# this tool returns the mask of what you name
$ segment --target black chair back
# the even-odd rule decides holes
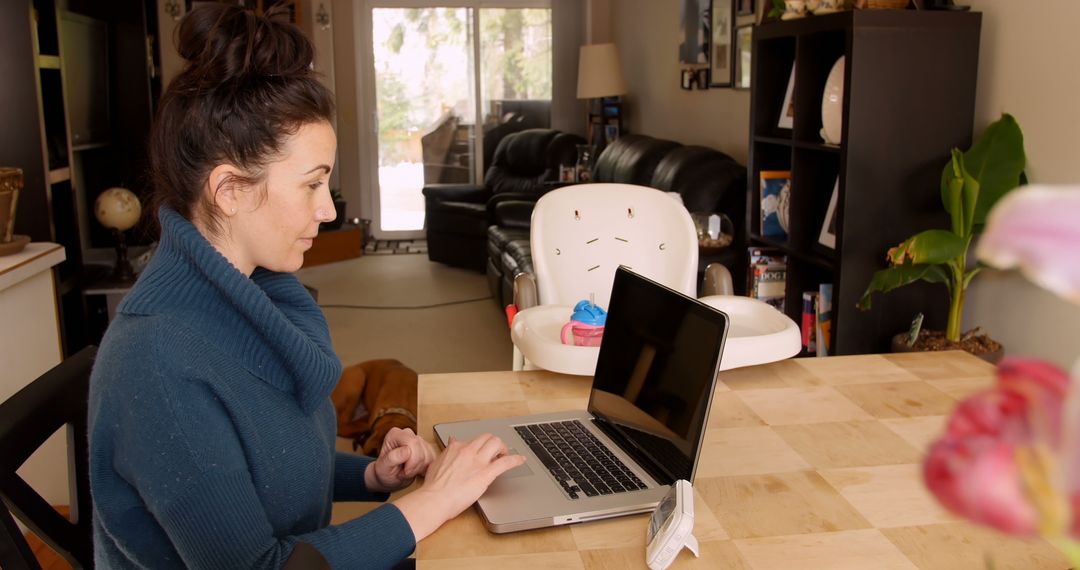
[[[560,165],[573,164],[576,159],[576,145],[584,143],[584,139],[576,135],[551,129],[527,129],[505,136],[496,149],[493,161],[485,175],[485,185],[495,194],[510,192],[539,195],[548,189],[546,183],[558,180]]]
[[[90,346],[70,357],[25,387],[0,405],[0,494],[3,506],[0,510],[0,567],[7,570],[40,569],[39,565],[25,538],[13,519],[12,514],[77,569],[93,567],[92,529],[91,523],[92,507],[89,487],[87,415],[90,373],[97,347]],[[71,522],[57,511],[15,472],[48,438],[65,424],[69,426],[68,437],[69,481],[71,485]]]
[[[654,172],[663,157],[681,144],[672,141],[660,139],[645,135],[627,134],[620,137],[606,147],[597,158],[592,173],[592,182],[601,183],[622,183],[649,186]]]

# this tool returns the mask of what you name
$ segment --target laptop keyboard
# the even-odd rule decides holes
[[[577,420],[515,426],[516,431],[559,483],[569,498],[578,499],[583,495],[591,497],[644,489],[646,485],[616,456]]]

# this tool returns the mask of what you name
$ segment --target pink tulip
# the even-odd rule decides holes
[[[1018,268],[1032,282],[1073,302],[1080,303],[1080,186],[1027,186],[1009,193],[994,206],[976,250],[977,257],[989,265],[1001,269]]]
[[[931,448],[924,464],[924,476],[927,486],[943,505],[955,513],[1010,534],[1030,536],[1046,529],[1051,517],[1055,519],[1067,517],[1069,511],[1080,513],[1080,492],[1065,500],[1060,483],[1059,467],[1051,457],[1061,455],[1063,403],[1068,387],[1068,375],[1052,365],[1034,360],[1005,359],[999,366],[997,387],[975,395],[960,404],[949,421],[946,432]],[[1080,538],[1080,525],[1073,521],[1072,535]],[[1032,465],[1046,469],[1032,478]],[[1048,455],[1036,455],[1041,450],[1052,452]]]

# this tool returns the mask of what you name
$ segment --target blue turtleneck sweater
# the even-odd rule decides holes
[[[387,496],[365,490],[363,473],[371,458],[335,452],[335,412],[329,396],[341,373],[321,310],[294,276],[257,269],[250,278],[238,271],[184,217],[164,207],[159,214],[163,232],[157,253],[121,304],[102,342],[92,374],[90,397],[90,474],[94,511],[94,543],[97,568],[279,568],[300,540],[316,547],[334,568],[386,568],[408,556],[416,542],[400,510],[389,504],[341,525],[329,526],[332,500],[385,500]]]

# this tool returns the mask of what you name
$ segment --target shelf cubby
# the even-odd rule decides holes
[[[861,10],[768,23],[755,28],[753,43],[748,200],[748,242],[751,247],[773,247],[787,256],[786,313],[800,323],[802,291],[816,290],[821,283],[833,283],[833,355],[886,351],[892,335],[905,329],[916,312],[925,313],[927,326],[941,328],[945,318],[945,294],[927,284],[907,287],[875,300],[873,310],[862,312],[855,306],[875,271],[884,267],[886,250],[918,231],[947,225],[940,203],[940,174],[952,148],[971,144],[981,15],[976,12]],[[787,240],[772,239],[761,236],[760,171],[791,170]],[[838,145],[826,144],[822,137],[822,96],[830,71],[841,56],[845,57],[842,141]],[[819,242],[834,187],[837,193],[834,248]],[[791,130],[778,125],[793,64],[795,69],[792,102],[794,116]]]

